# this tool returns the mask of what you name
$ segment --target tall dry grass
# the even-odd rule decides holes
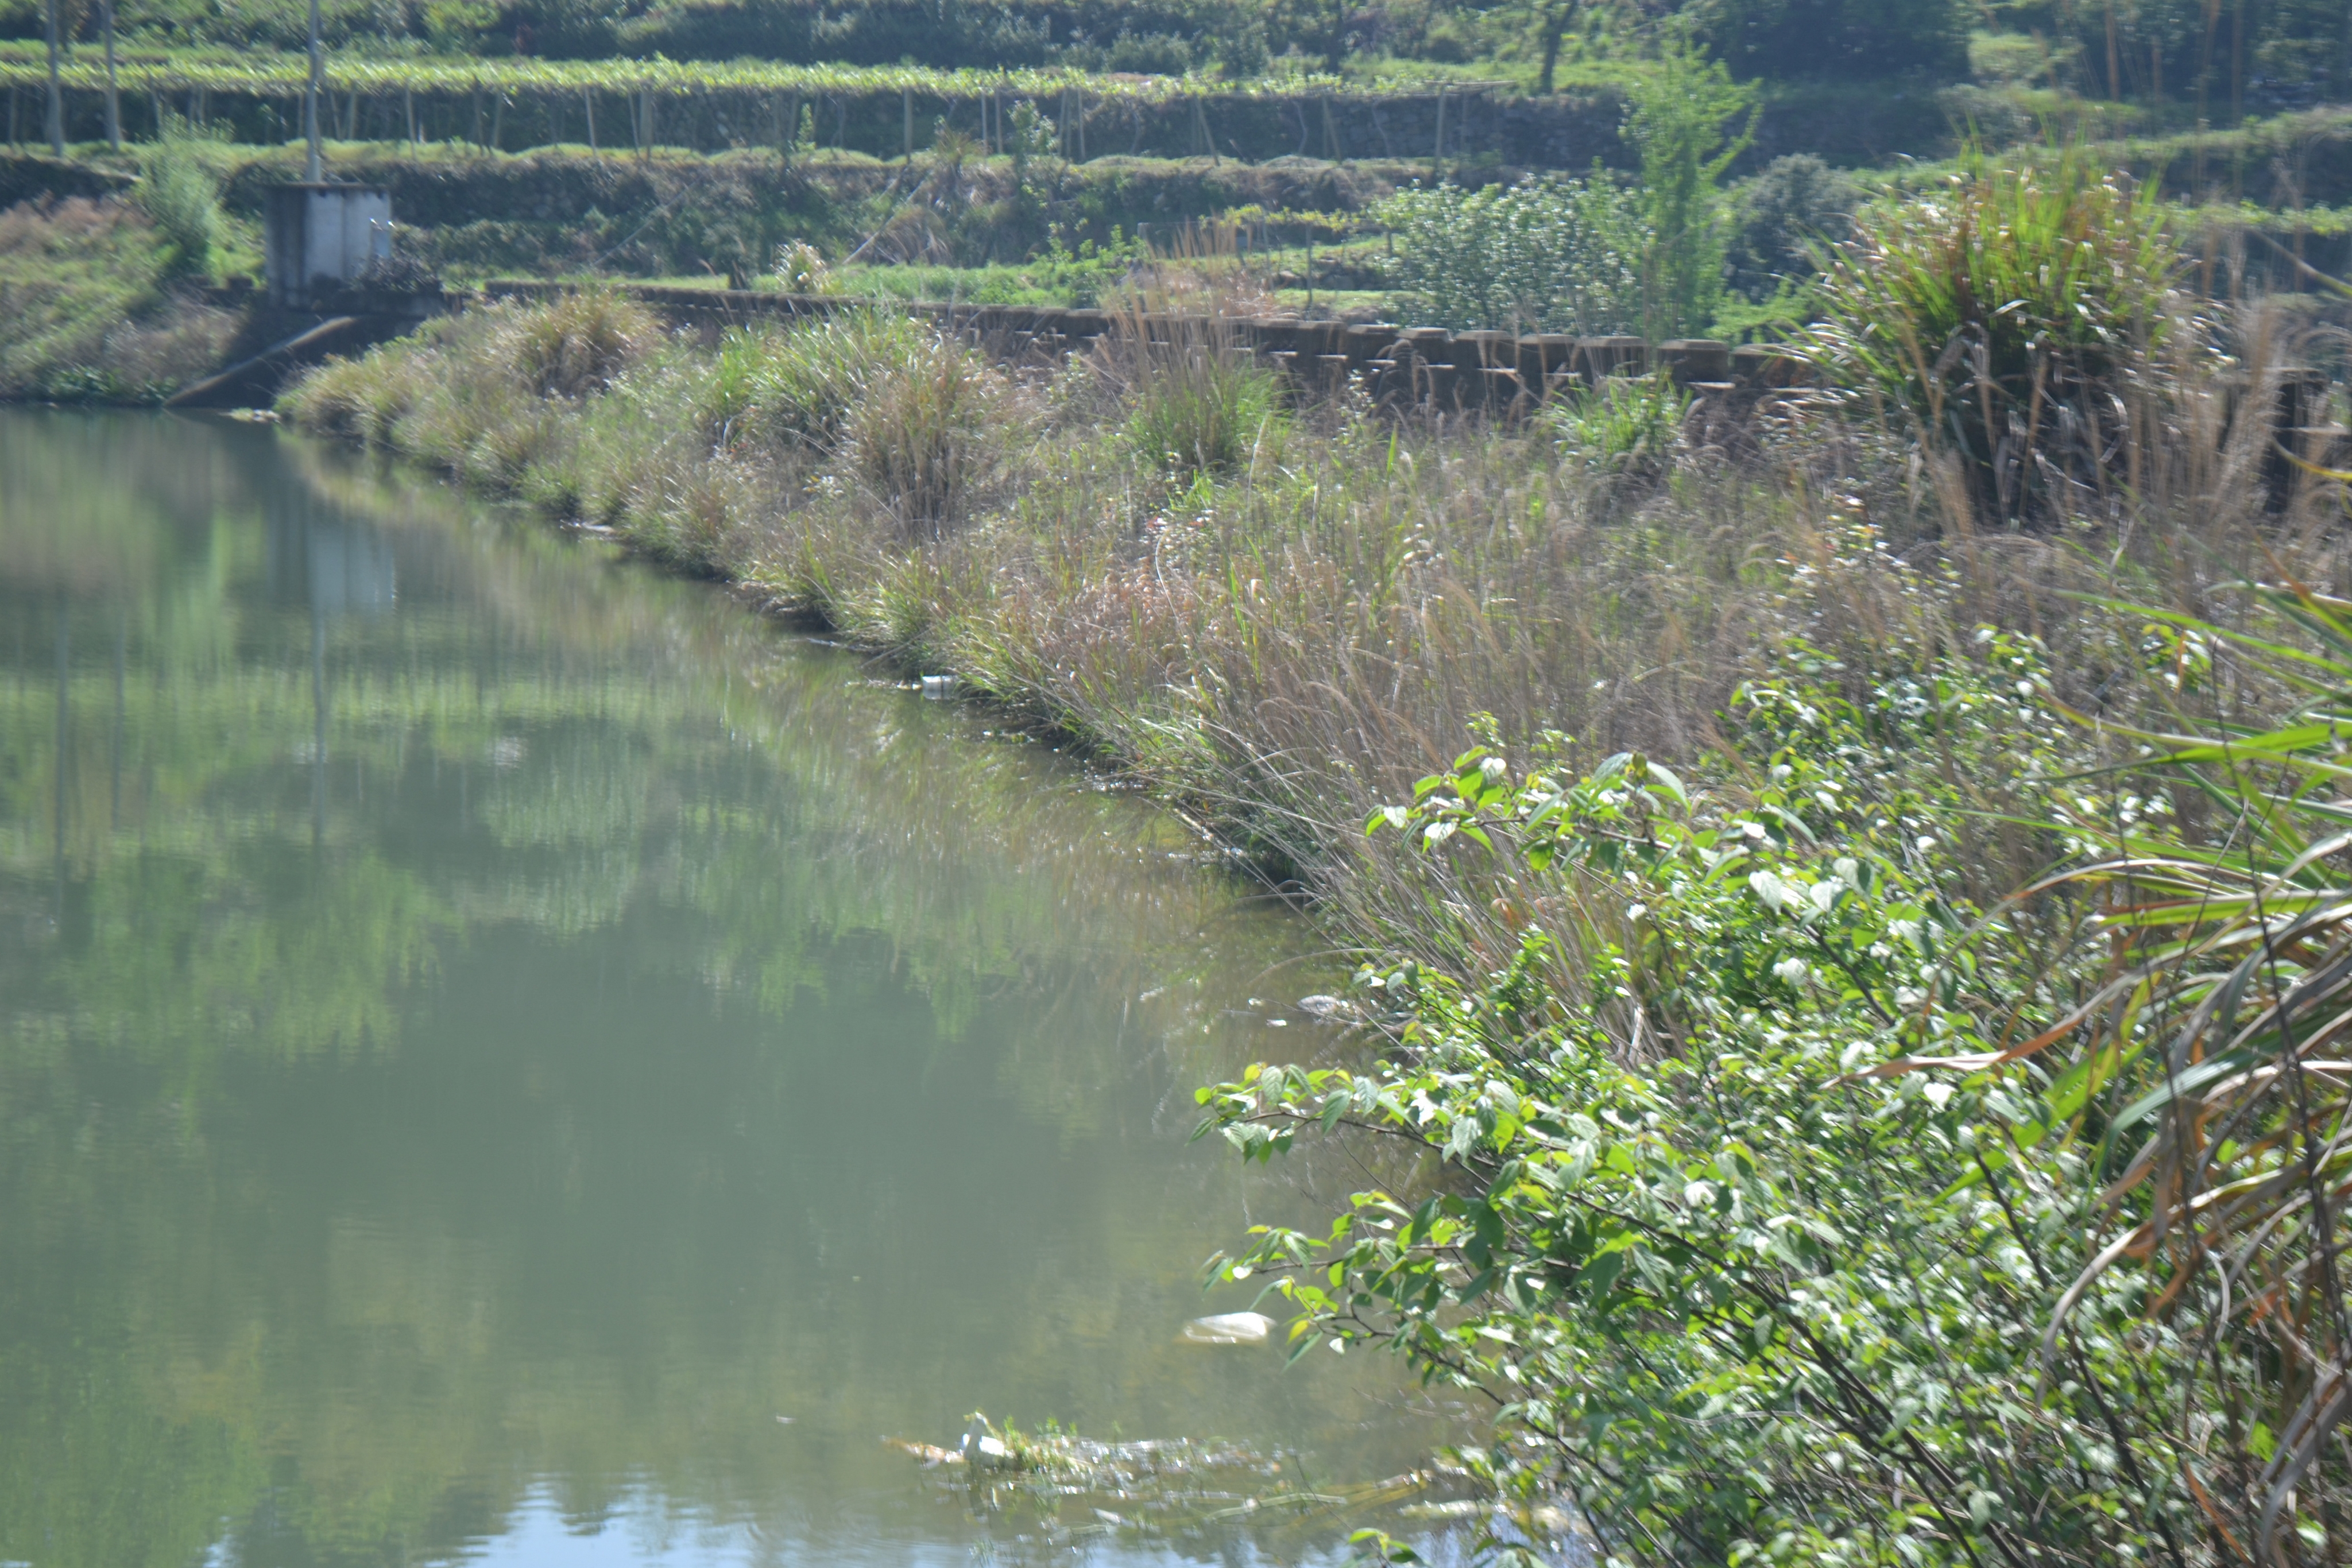
[[[551,508],[614,525],[655,556],[740,580],[910,671],[940,672],[1188,802],[1276,875],[1322,895],[1349,927],[1464,964],[1505,942],[1481,894],[1368,850],[1360,825],[1482,730],[1517,748],[1551,731],[1591,758],[1627,749],[1686,759],[1709,752],[1729,695],[1794,641],[1818,648],[1858,685],[1890,667],[1965,656],[1979,622],[2019,627],[2048,643],[2065,699],[2088,713],[2142,700],[2137,633],[2065,596],[2125,593],[2225,614],[2215,588],[2275,560],[2320,583],[2347,585],[2336,490],[2278,465],[2249,408],[2294,355],[2266,311],[2174,340],[2118,382],[2118,485],[2137,498],[2128,515],[2084,507],[2025,532],[1979,505],[1954,451],[1919,444],[1915,428],[1829,403],[1789,402],[1759,417],[1754,455],[1736,463],[1677,437],[1633,480],[1575,420],[1518,426],[1385,418],[1346,394],[1289,405],[1205,323],[1178,332],[1139,307],[1096,355],[1064,366],[996,363],[898,317],[734,333],[714,351],[680,338],[635,346],[605,391],[552,399],[500,361],[546,318],[494,308],[309,381],[289,400],[303,423],[387,444]],[[1987,880],[2032,871],[2023,844],[1988,848]]]

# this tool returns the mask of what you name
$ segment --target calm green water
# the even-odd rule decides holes
[[[1202,866],[1179,826],[975,718],[871,680],[862,665],[759,622],[721,596],[276,433],[161,418],[0,413],[0,1563],[58,1568],[208,1564],[948,1563],[1028,1551],[877,1440],[954,1441],[968,1410],[1128,1437],[1225,1436],[1296,1448],[1318,1479],[1389,1474],[1447,1435],[1372,1364],[1175,1343],[1184,1319],[1249,1301],[1199,1290],[1198,1260],[1300,1193],[1188,1137],[1193,1085],[1252,1059],[1331,1048],[1291,1004],[1320,984],[1296,924]],[[1223,1540],[1229,1562],[1332,1555],[1329,1535]],[[1166,1561],[1172,1549],[1108,1536],[1079,1549],[1087,1562]]]

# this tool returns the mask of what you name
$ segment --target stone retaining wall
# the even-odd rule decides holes
[[[1302,395],[1330,392],[1355,382],[1383,403],[1449,410],[1503,410],[1616,377],[1664,370],[1679,383],[1703,390],[1759,394],[1803,383],[1807,368],[1782,350],[1695,339],[1650,343],[1639,338],[1528,335],[1272,317],[1118,316],[1097,308],[914,303],[898,307],[1010,359],[1087,350],[1099,338],[1137,321],[1158,340],[1185,342],[1262,359],[1282,372]],[[761,319],[814,318],[872,302],[758,291],[632,286],[623,291],[678,324],[734,325]],[[570,292],[571,285],[494,280],[483,291],[491,299],[546,300]]]

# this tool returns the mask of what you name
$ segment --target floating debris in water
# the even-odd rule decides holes
[[[960,1451],[907,1439],[884,1438],[886,1444],[922,1461],[927,1469],[944,1465],[961,1465],[964,1458]]]
[[[961,1456],[966,1465],[974,1469],[1013,1469],[1025,1468],[1011,1448],[994,1431],[984,1414],[975,1411],[971,1417],[960,1448]]]
[[[1439,1465],[1360,1485],[1308,1486],[1295,1457],[1224,1440],[1097,1441],[1051,1428],[1039,1435],[999,1428],[975,1412],[957,1448],[896,1437],[885,1442],[919,1461],[973,1515],[1013,1529],[1016,1539],[1056,1552],[1116,1533],[1130,1540],[1202,1541],[1241,1528],[1255,1535],[1334,1536],[1360,1525],[1375,1511],[1401,1524],[1414,1516],[1399,1509],[1412,1500],[1460,1492],[1473,1484],[1466,1471]],[[1491,1500],[1419,1517],[1431,1521],[1483,1519],[1496,1508]]]
[[[1275,1324],[1269,1317],[1255,1312],[1241,1312],[1200,1317],[1188,1322],[1178,1337],[1185,1343],[1217,1345],[1265,1343]]]
[[[922,695],[928,699],[941,700],[954,696],[957,685],[957,677],[952,674],[928,674],[920,677],[919,686]]]
[[[1318,1019],[1329,1019],[1353,1017],[1355,1010],[1352,1004],[1339,998],[1326,994],[1315,994],[1298,999],[1297,1006],[1302,1011]]]

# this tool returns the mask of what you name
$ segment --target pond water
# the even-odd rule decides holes
[[[1328,1202],[1356,1173],[1245,1173],[1221,1143],[1192,1144],[1192,1088],[1253,1060],[1335,1050],[1297,998],[1330,984],[1298,921],[1215,869],[1184,825],[972,714],[926,701],[727,599],[403,474],[264,429],[147,416],[0,412],[0,1563],[76,1568],[410,1563],[576,1564],[1338,1560],[1349,1521],[1157,1540],[1110,1526],[1076,1537],[985,1508],[879,1439],[955,1443],[969,1413],[1128,1438],[1223,1436],[1262,1447],[1314,1483],[1390,1475],[1460,1432],[1382,1362],[1177,1343],[1187,1318],[1250,1306],[1246,1292],[1201,1290],[1199,1262],[1255,1219]]]

